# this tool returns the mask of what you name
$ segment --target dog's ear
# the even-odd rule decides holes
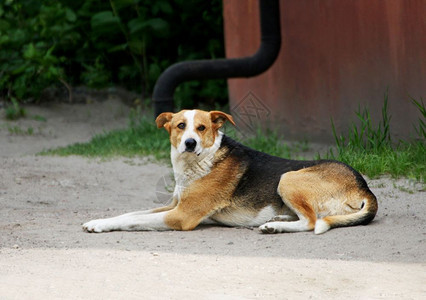
[[[227,120],[235,126],[235,123],[231,115],[225,113],[220,111],[210,111],[210,115],[212,123],[213,124],[215,129],[218,129],[223,126],[223,125]]]
[[[163,126],[170,134],[170,122],[173,116],[173,113],[169,112],[163,112],[165,113],[161,113],[156,119],[156,121],[155,121],[158,128],[162,128]]]

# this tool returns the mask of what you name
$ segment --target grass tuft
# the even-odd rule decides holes
[[[367,108],[362,109],[359,107],[355,113],[360,125],[352,123],[350,132],[347,137],[337,134],[333,121],[331,119],[332,130],[339,155],[349,149],[354,149],[367,152],[378,153],[391,147],[390,122],[391,117],[388,114],[388,95],[386,92],[384,99],[384,103],[382,109],[382,119],[374,129],[370,114]]]
[[[40,155],[57,155],[61,156],[78,155],[88,157],[111,157],[118,156],[131,157],[143,155],[144,156],[149,155],[160,161],[168,161],[170,154],[170,147],[169,136],[165,130],[157,128],[153,119],[141,115],[140,111],[132,111],[130,118],[128,129],[117,130],[94,136],[90,142],[86,143],[78,143],[68,146],[41,152]],[[280,138],[277,132],[269,129],[264,132],[259,128],[253,136],[244,138],[243,143],[248,146],[257,150],[281,157],[290,158],[291,153],[290,149]],[[235,130],[229,130],[225,133],[236,140],[242,140]]]
[[[155,122],[151,119],[134,112],[130,118],[130,123],[128,129],[117,130],[94,136],[90,142],[86,143],[79,143],[68,146],[42,152],[41,155],[57,155],[61,156],[76,155],[91,157],[112,157],[116,156],[133,157],[143,155],[149,155],[158,160],[167,160],[170,154],[170,147],[168,135],[165,130],[160,130],[155,126]]]
[[[423,119],[419,119],[419,125],[417,129],[418,138],[408,142],[400,141],[394,144],[391,139],[390,128],[390,117],[388,113],[388,97],[386,92],[384,99],[381,121],[375,127],[368,110],[359,108],[356,114],[359,124],[352,123],[350,133],[346,136],[337,134],[333,121],[331,121],[332,129],[336,143],[337,152],[330,150],[328,154],[322,158],[339,160],[350,165],[362,173],[372,178],[385,174],[389,174],[394,177],[407,177],[425,182],[426,164],[424,127],[425,111],[423,101],[413,101],[423,115]],[[89,157],[105,157],[122,156],[129,157],[149,155],[160,161],[169,161],[170,148],[169,137],[165,130],[157,128],[153,119],[142,115],[137,111],[133,111],[130,117],[130,122],[127,129],[113,131],[95,136],[89,143],[80,143],[65,147],[43,152],[42,155],[79,155]],[[252,136],[242,138],[234,128],[225,128],[225,133],[235,139],[239,140],[248,147],[277,156],[285,158],[291,158],[291,154],[296,150],[284,143],[276,131],[258,129]],[[302,146],[307,147],[306,141]]]
[[[291,150],[289,146],[282,141],[282,139],[276,131],[269,129],[263,130],[259,127],[256,131],[255,135],[252,136],[242,141],[243,144],[253,149],[270,154],[276,156],[289,159],[291,156]]]
[[[339,160],[350,165],[362,173],[373,178],[383,174],[389,174],[394,177],[399,177],[404,176],[425,182],[426,166],[425,139],[424,132],[424,121],[419,118],[419,128],[416,127],[419,138],[409,142],[400,141],[396,143],[392,143],[390,131],[390,117],[388,113],[388,94],[386,93],[384,99],[384,103],[382,109],[382,119],[375,128],[373,125],[369,112],[365,107],[362,111],[359,107],[356,115],[359,121],[359,125],[352,123],[351,130],[347,136],[337,134],[333,121],[331,121],[333,134],[336,142],[337,154],[330,150],[326,158]],[[414,104],[418,107],[422,114],[425,119],[425,109],[424,104],[412,99]]]
[[[8,120],[16,120],[18,119],[26,116],[26,110],[19,105],[18,101],[14,98],[12,96],[11,100],[11,104],[6,107],[5,112],[5,118]]]
[[[426,109],[422,99],[421,97],[419,102],[415,99],[411,97],[410,97],[412,101],[413,104],[417,107],[420,112],[422,116],[422,118],[419,118],[418,121],[418,127],[415,127],[415,129],[420,139],[421,138],[426,139],[426,126],[425,122],[426,118]]]

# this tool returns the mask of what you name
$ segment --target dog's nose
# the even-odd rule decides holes
[[[197,142],[192,138],[187,138],[189,139],[185,140],[186,151],[191,152],[193,152],[197,144]]]

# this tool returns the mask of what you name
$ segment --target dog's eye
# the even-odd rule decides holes
[[[200,125],[197,129],[199,131],[204,131],[205,130],[205,126],[204,125]]]
[[[177,127],[180,129],[185,129],[186,124],[184,123],[179,123]]]

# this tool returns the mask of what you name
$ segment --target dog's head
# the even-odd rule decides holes
[[[160,128],[164,127],[169,133],[172,146],[180,153],[188,152],[200,155],[203,151],[205,149],[212,147],[216,139],[219,135],[219,130],[227,120],[235,125],[232,116],[220,111],[212,111],[208,112],[199,110],[183,110],[177,113],[166,112],[159,115],[156,120],[157,127]]]

